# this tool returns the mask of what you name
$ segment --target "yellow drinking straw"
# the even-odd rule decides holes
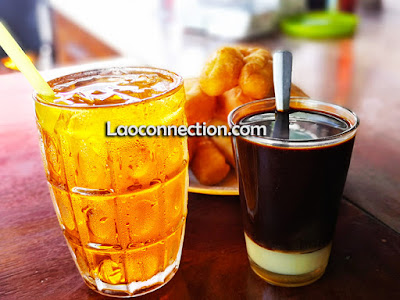
[[[12,36],[0,20],[0,45],[15,64],[28,80],[36,92],[43,97],[48,98],[54,98],[55,96],[54,92],[48,84],[39,73],[37,69]]]

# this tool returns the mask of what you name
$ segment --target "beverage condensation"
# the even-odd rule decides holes
[[[41,137],[41,148],[49,187],[56,213],[74,260],[86,283],[92,288],[107,294],[126,296],[143,293],[162,285],[172,277],[179,265],[187,212],[188,160],[186,137],[105,137],[105,125],[107,121],[117,125],[185,125],[184,104],[185,99],[182,81],[179,76],[166,71],[149,68],[122,68],[90,71],[68,75],[49,82],[56,93],[56,99],[50,104],[38,97],[35,102],[37,122]]]

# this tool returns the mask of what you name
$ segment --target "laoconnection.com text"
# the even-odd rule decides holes
[[[138,126],[134,125],[126,126],[128,125],[118,125],[113,128],[108,120],[105,125],[106,127],[106,136],[110,137],[137,136],[147,137],[156,136],[188,136],[192,137],[195,136],[263,136],[267,135],[267,127],[263,125],[234,125],[230,128],[224,125],[208,125],[204,122],[201,124],[197,122],[196,124],[185,126],[187,125],[174,126],[176,125],[142,125]]]

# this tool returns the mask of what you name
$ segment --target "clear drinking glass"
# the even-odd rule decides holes
[[[55,90],[57,98],[50,102],[34,94],[37,125],[40,133],[42,154],[49,188],[57,216],[73,258],[84,280],[89,287],[103,294],[124,297],[143,294],[162,286],[171,279],[176,272],[180,262],[187,211],[188,164],[187,137],[139,136],[106,136],[106,122],[110,123],[112,133],[118,125],[166,125],[186,125],[184,110],[185,97],[182,77],[162,69],[125,67],[94,70],[67,75],[50,81],[50,85]]]
[[[275,99],[259,100],[245,104],[233,110],[229,116],[230,126],[257,125],[264,125],[267,131],[262,135],[242,136],[234,137],[234,145],[236,156],[237,170],[247,252],[252,269],[261,277],[272,284],[282,286],[302,286],[313,282],[322,276],[328,263],[338,210],[348,170],[356,132],[359,122],[357,116],[348,109],[332,104],[308,99],[292,98],[290,104],[289,124],[288,122],[289,138],[275,133]]]

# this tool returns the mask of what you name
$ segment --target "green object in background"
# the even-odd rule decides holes
[[[332,11],[333,12],[325,11],[313,12],[294,16],[283,19],[281,23],[281,28],[283,32],[291,36],[318,39],[348,37],[353,35],[358,23],[358,17],[354,14]]]

